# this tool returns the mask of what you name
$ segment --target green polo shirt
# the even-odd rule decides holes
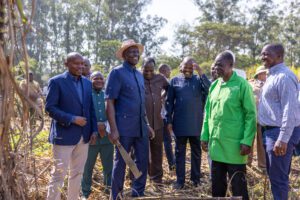
[[[93,100],[94,108],[97,121],[98,122],[106,122],[107,120],[106,114],[105,111],[105,104],[104,93],[102,90],[98,91],[94,89],[93,90],[92,94]],[[106,136],[102,138],[101,139],[100,134],[98,134],[98,138],[96,144],[97,145],[105,144],[109,144],[110,142],[107,136]]]

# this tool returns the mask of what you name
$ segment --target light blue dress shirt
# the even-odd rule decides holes
[[[299,94],[298,81],[296,76],[284,63],[280,63],[270,68],[268,77],[262,89],[262,93],[259,104],[258,111],[258,119],[259,123],[263,126],[275,126],[280,127],[280,133],[278,139],[283,142],[288,142],[293,132],[294,128],[300,125],[300,109]]]

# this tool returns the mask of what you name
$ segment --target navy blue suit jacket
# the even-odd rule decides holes
[[[82,77],[82,91],[83,95],[82,100],[82,104],[79,98],[78,93],[71,78],[68,74],[68,72],[63,73],[54,77],[49,80],[48,91],[45,108],[49,114],[52,119],[50,130],[49,138],[49,142],[53,144],[62,145],[76,145],[80,140],[82,135],[85,143],[89,142],[91,134],[94,132],[97,132],[97,125],[96,118],[93,105],[92,96],[92,83],[86,78]],[[87,124],[83,127],[77,125],[72,123],[72,119],[76,116],[81,116],[87,118]]]

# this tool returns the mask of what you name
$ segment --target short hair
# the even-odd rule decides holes
[[[165,70],[170,69],[170,66],[166,64],[161,64],[158,69],[160,73],[164,72]]]
[[[217,58],[223,59],[229,62],[231,65],[232,67],[235,63],[235,56],[233,52],[229,50],[225,50],[227,51],[224,51],[219,54],[218,54]]]
[[[70,60],[75,58],[76,57],[81,57],[83,60],[83,57],[80,53],[76,52],[70,52],[72,53],[68,53],[65,59],[65,61],[67,64]]]
[[[84,63],[87,63],[90,68],[91,66],[91,64],[89,59],[85,57],[82,59],[84,59]]]
[[[285,51],[283,45],[279,43],[274,43],[276,44],[270,44],[266,45],[266,47],[272,49],[270,50],[276,53],[276,54],[281,56],[284,57]]]
[[[187,63],[190,62],[195,62],[195,59],[193,57],[189,56],[186,57],[185,56],[183,60],[180,65],[181,66],[182,66]]]
[[[155,66],[156,64],[155,59],[152,57],[148,57],[144,58],[142,65],[142,69],[143,68],[149,63],[153,62]]]
[[[99,76],[104,77],[102,73],[99,71],[95,71],[91,74],[90,78],[91,76],[91,80],[92,79],[97,76]]]

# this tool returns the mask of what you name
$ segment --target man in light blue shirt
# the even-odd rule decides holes
[[[266,152],[267,170],[271,184],[272,193],[275,200],[288,200],[289,180],[289,175],[293,149],[300,139],[300,107],[298,98],[299,94],[298,89],[298,81],[295,75],[284,63],[284,47],[280,44],[269,44],[264,47],[261,53],[261,58],[265,67],[269,69],[269,74],[265,84],[262,89],[262,93],[258,109],[258,120],[262,127],[264,143]]]

